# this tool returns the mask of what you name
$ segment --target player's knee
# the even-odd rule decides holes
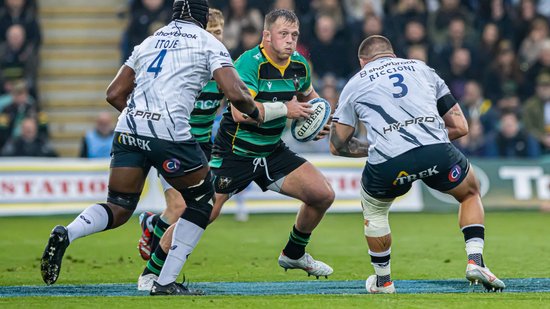
[[[179,213],[178,218],[186,207],[184,199],[178,191],[174,189],[170,189],[166,191],[165,192],[165,196],[167,204],[167,210],[169,210],[175,213]]]
[[[116,191],[109,189],[108,192],[107,202],[113,205],[119,206],[120,207],[131,212],[133,212],[136,208],[140,198],[141,192],[137,193],[124,193]]]
[[[209,221],[212,210],[212,203],[214,195],[214,188],[211,179],[211,175],[209,172],[204,180],[200,183],[194,186],[189,187],[180,191],[186,203],[187,207],[185,211],[182,215],[183,218],[196,224],[201,227],[206,228]]]
[[[326,210],[331,206],[335,199],[335,195],[334,191],[330,185],[326,184],[325,186],[320,187],[315,190],[311,192],[306,192],[307,196],[303,202],[308,205],[310,205],[316,208]]]
[[[379,237],[384,236],[391,233],[388,217],[389,209],[392,203],[392,201],[387,202],[378,200],[370,196],[365,192],[361,189],[361,202],[363,210],[363,214],[365,221],[365,225],[364,232],[367,237]]]

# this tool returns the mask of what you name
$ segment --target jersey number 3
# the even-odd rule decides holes
[[[397,93],[392,93],[394,98],[400,98],[405,96],[408,92],[408,87],[403,83],[404,79],[403,75],[401,74],[393,74],[388,76],[390,80],[395,78],[398,80],[397,81],[393,83],[393,86],[401,89],[401,92]]]
[[[155,79],[162,70],[162,65],[165,55],[166,57],[167,50],[163,49],[152,62],[147,69],[147,72],[151,73],[155,73],[154,77]]]

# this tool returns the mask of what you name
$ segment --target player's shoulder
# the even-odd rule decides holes
[[[308,63],[307,59],[300,53],[298,51],[294,51],[291,55],[290,60],[296,62],[300,62],[306,64]]]
[[[257,46],[244,52],[239,56],[235,62],[235,63],[251,65],[258,65],[261,63],[266,61],[266,59],[259,46]]]

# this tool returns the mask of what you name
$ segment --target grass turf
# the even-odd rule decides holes
[[[230,216],[223,216],[207,230],[204,237],[184,269],[186,276],[193,281],[262,281],[309,280],[304,272],[295,270],[284,273],[275,260],[285,244],[294,220],[294,215],[255,215],[246,223],[234,222]],[[464,277],[465,255],[462,235],[457,226],[455,214],[397,214],[390,215],[394,243],[392,247],[392,279],[437,279],[460,278]],[[548,242],[550,214],[530,212],[507,212],[503,213],[487,213],[486,230],[485,260],[500,278],[550,277]],[[135,282],[144,265],[137,252],[136,246],[140,233],[136,218],[119,229],[77,240],[67,250],[58,284],[75,284]],[[477,305],[486,302],[511,305],[522,299],[522,305],[540,307],[549,302],[550,295],[542,293],[522,294],[505,294],[499,295],[476,294],[454,295],[399,295],[390,297],[368,296],[270,296],[252,297],[216,296],[179,300],[178,302],[207,306],[227,305],[256,307],[269,304],[284,306],[305,306],[320,301],[331,306],[356,306],[362,304],[383,304],[409,307],[466,305],[470,302]],[[4,236],[0,238],[0,261],[0,285],[42,285],[39,269],[39,259],[51,228],[56,224],[68,224],[73,217],[35,217],[31,218],[0,218]],[[335,270],[332,280],[364,280],[372,271],[364,239],[361,213],[353,214],[328,214],[313,235],[308,250],[313,256],[330,264]],[[0,298],[0,305],[20,304],[33,305],[42,303],[59,307],[77,305],[78,298],[37,298]],[[116,297],[116,304],[132,306],[139,299],[139,305],[150,304],[152,299]],[[115,303],[115,298],[99,298],[85,298],[99,305]],[[169,300],[153,300],[162,303]]]

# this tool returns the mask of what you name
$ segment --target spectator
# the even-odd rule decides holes
[[[490,70],[485,74],[484,86],[487,97],[493,101],[496,101],[503,96],[505,91],[517,92],[521,89],[523,81],[523,74],[521,71],[517,58],[510,41],[502,41],[499,45],[499,49],[497,53],[496,58],[491,65]]]
[[[537,76],[543,73],[550,73],[550,37],[542,42],[539,54],[537,60],[529,69],[525,74],[525,79],[526,81],[524,85],[523,98],[527,98],[533,95],[535,91],[534,87]]]
[[[346,78],[350,71],[350,53],[349,46],[335,37],[337,29],[334,19],[329,15],[321,15],[317,20],[315,27],[316,39],[310,44],[309,48],[311,55],[311,60],[313,64],[313,69],[317,76],[322,77],[326,74],[330,73],[335,75],[338,78]],[[332,59],[329,61],[326,59]]]
[[[247,25],[242,28],[241,34],[241,38],[238,46],[232,53],[233,58],[236,59],[243,53],[248,50],[251,49],[260,43],[261,39],[261,35],[259,31],[252,25]]]
[[[445,39],[450,23],[450,21],[459,19],[463,21],[464,24],[470,25],[472,20],[472,15],[465,8],[461,6],[461,0],[442,0],[441,5],[437,11],[430,16],[430,24],[429,28],[431,32],[430,35],[434,43],[438,45],[444,45]]]
[[[33,10],[34,1],[19,0],[5,0],[5,6],[0,11],[0,42],[4,42],[7,38],[7,31],[13,24],[19,24],[23,26],[26,34],[28,43],[31,45],[33,50],[37,51],[41,43],[41,36],[40,27],[37,21],[35,8]]]
[[[519,58],[523,71],[527,71],[537,60],[540,53],[543,42],[548,38],[550,33],[549,28],[548,22],[543,18],[537,18],[532,21],[527,37],[521,42],[521,45],[519,51]]]
[[[541,147],[546,153],[550,153],[550,73],[543,73],[537,77],[536,95],[530,98],[525,102],[523,112],[523,118],[527,131],[533,135],[538,140],[541,145]]]
[[[468,134],[459,139],[454,143],[461,152],[467,156],[478,157],[484,157],[487,153],[486,144],[487,140],[483,130],[483,127],[478,119],[472,119],[468,121],[469,125],[469,130]]]
[[[7,29],[7,39],[5,43],[0,45],[0,76],[6,81],[18,79],[25,79],[29,87],[33,88],[36,84],[38,57],[32,45],[27,43],[25,29],[21,24],[14,24]]]
[[[94,129],[87,131],[82,140],[80,152],[80,157],[85,158],[109,158],[114,134],[114,122],[110,113],[106,112],[101,112],[96,119],[96,124]]]
[[[251,25],[260,32],[259,29],[263,29],[263,17],[261,13],[258,9],[253,8],[248,5],[247,0],[229,0],[229,7],[223,15],[226,16],[224,34],[224,45],[231,51],[235,50],[239,43],[242,29],[247,25]]]
[[[521,105],[520,100],[516,93],[514,89],[506,89],[501,98],[496,101],[496,104],[492,104],[488,111],[480,116],[480,120],[483,126],[483,130],[486,135],[493,136],[495,135],[498,128],[500,119],[503,114],[512,112],[514,113],[518,113]]]
[[[11,93],[11,101],[0,113],[0,149],[4,145],[7,140],[11,138],[18,137],[21,133],[21,128],[22,120],[28,117],[36,119],[39,123],[39,135],[42,138],[47,136],[47,125],[45,117],[43,114],[38,112],[34,98],[29,93],[25,81],[19,81],[12,86]]]
[[[514,19],[514,39],[515,47],[518,48],[523,40],[526,38],[534,20],[538,18],[544,18],[544,16],[538,13],[536,9],[536,0],[521,0],[519,5],[518,5],[516,17]]]
[[[424,25],[420,21],[414,20],[410,20],[406,25],[401,39],[396,42],[395,47],[395,52],[398,57],[403,57],[406,55],[408,48],[412,45],[424,45],[429,46],[429,44]]]
[[[37,124],[35,118],[26,118],[22,121],[21,130],[21,135],[10,140],[3,148],[1,152],[2,156],[33,157],[57,157],[56,153],[47,142],[46,140],[39,137],[37,130]]]
[[[513,112],[506,112],[501,115],[498,132],[494,138],[492,138],[487,141],[487,156],[491,157],[510,158],[522,157],[523,158],[536,158],[540,156],[540,147],[536,139],[521,127],[517,114]]]
[[[482,116],[490,110],[492,104],[490,100],[483,98],[483,91],[480,84],[474,80],[469,80],[465,85],[464,90],[464,94],[461,101],[460,101],[462,109],[467,120],[473,122],[478,120]]]
[[[404,32],[405,26],[409,21],[414,20],[418,21],[425,25],[427,24],[427,14],[425,5],[422,0],[399,0],[394,10],[390,11],[394,14],[386,18],[387,24],[385,27],[390,37],[394,39],[394,40],[398,40],[400,34]]]
[[[123,55],[122,53],[123,60],[127,59],[131,54],[134,47],[142,42],[149,34],[149,30],[152,24],[159,22],[167,23],[171,18],[172,11],[171,8],[167,9],[164,5],[164,0],[135,0],[141,3],[141,5],[136,5],[134,9],[131,13],[131,18],[127,29],[124,36],[123,49]]]
[[[492,23],[487,23],[484,27],[481,36],[480,40],[474,52],[475,56],[475,64],[478,68],[480,72],[486,72],[488,69],[490,64],[495,57],[497,53],[498,47],[500,40],[500,34],[499,29],[496,24]]]
[[[455,50],[452,54],[450,62],[450,67],[448,71],[442,74],[442,76],[447,82],[452,94],[459,100],[461,100],[464,94],[464,88],[467,81],[475,77],[474,69],[472,65],[471,59],[471,55],[469,50],[465,48],[460,48]]]
[[[408,48],[406,58],[409,59],[414,59],[422,61],[426,63],[429,63],[428,53],[426,47],[423,45],[413,45]]]
[[[450,59],[455,50],[465,48],[469,50],[472,63],[475,59],[472,53],[474,49],[473,46],[470,42],[471,39],[467,38],[466,25],[464,19],[458,17],[451,20],[448,25],[448,39],[446,44],[441,45],[438,53],[441,59]],[[448,63],[439,63],[439,65],[445,65]]]
[[[505,7],[505,0],[488,0],[486,1],[479,1],[478,11],[476,18],[477,23],[476,25],[477,29],[481,29],[485,24],[490,22],[495,23],[498,27],[501,34],[503,38],[512,41],[514,38],[514,25]]]

